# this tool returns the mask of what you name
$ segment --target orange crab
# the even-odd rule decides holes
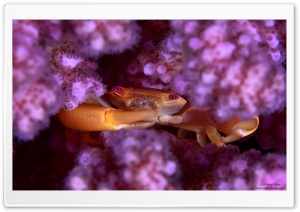
[[[190,106],[185,99],[178,94],[161,90],[148,88],[128,88],[115,86],[108,93],[108,97],[111,104],[101,98],[97,98],[91,99],[80,105],[75,110],[68,110],[61,109],[59,113],[59,118],[66,127],[74,130],[85,131],[95,131],[146,128],[150,127],[156,123],[164,125],[170,125],[179,128],[178,136],[183,137],[186,130],[195,132],[197,136],[197,140],[201,146],[206,146],[206,135],[214,143],[218,146],[222,146],[226,143],[235,141],[252,133],[257,129],[259,122],[258,115],[248,120],[242,120],[236,116],[231,118],[223,123],[218,122],[213,120],[210,115],[210,109],[201,109]],[[221,137],[218,131],[222,132],[227,136]],[[112,105],[117,108],[116,110]]]

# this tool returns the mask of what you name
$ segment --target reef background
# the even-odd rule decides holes
[[[13,190],[60,190],[64,189],[79,190],[87,189],[148,190],[178,189],[183,190],[252,190],[263,189],[280,190],[286,187],[286,22],[281,20],[253,21],[152,21],[36,21],[26,20],[13,22]],[[59,121],[56,115],[60,108],[71,110],[90,97],[103,95],[113,85],[128,86],[139,86],[171,90],[180,94],[196,107],[210,107],[214,109],[213,115],[216,120],[223,121],[235,114],[243,118],[248,118],[256,114],[260,115],[260,126],[256,132],[247,137],[221,148],[210,144],[204,148],[199,147],[192,133],[185,139],[176,138],[176,128],[159,126],[141,130],[104,131],[92,135],[99,140],[99,145],[93,146],[84,143],[79,132],[67,130]]]

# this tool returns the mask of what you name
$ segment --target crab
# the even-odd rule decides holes
[[[223,146],[227,143],[233,142],[254,132],[257,128],[259,124],[259,119],[257,115],[247,120],[243,120],[237,116],[231,118],[222,123],[214,120],[211,115],[212,108],[197,108],[193,107],[182,97],[179,94],[151,88],[139,88],[115,86],[107,93],[108,100],[101,98],[93,98],[86,101],[73,110],[69,110],[61,109],[58,115],[60,120],[67,128],[84,132],[127,129],[146,128],[153,126],[155,124],[168,125],[179,128],[178,137],[184,137],[187,131],[195,132],[198,143],[203,147],[207,144],[206,136],[219,147]],[[227,136],[221,136],[219,132],[221,132]],[[86,137],[87,141],[92,138]]]

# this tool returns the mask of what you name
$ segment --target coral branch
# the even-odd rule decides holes
[[[166,133],[162,133],[151,130],[135,130],[127,131],[123,130],[115,132],[104,132],[106,147],[106,152],[96,148],[86,149],[78,158],[78,166],[71,171],[66,181],[66,185],[68,189],[74,189],[78,190],[89,189],[109,189],[152,190],[180,189],[178,182],[180,173],[176,158],[172,155],[169,142],[170,136]]]
[[[285,107],[286,77],[284,68],[281,64],[285,59],[285,22],[277,21],[183,21],[171,21],[171,34],[157,47],[150,42],[145,43],[145,48],[137,57],[138,61],[130,65],[127,72],[134,76],[140,69],[146,77],[141,78],[143,86],[174,90],[187,97],[194,106],[203,108],[208,107],[215,109],[215,118],[224,121],[234,115],[247,119],[255,115],[269,114]]]
[[[13,26],[14,30],[13,39],[13,125],[14,135],[23,140],[31,140],[42,129],[48,126],[49,122],[49,116],[57,113],[63,102],[62,92],[53,75],[51,75],[47,62],[47,56],[43,50],[39,45],[39,33],[35,23],[30,21],[14,21]]]
[[[94,62],[83,57],[76,53],[75,48],[73,44],[69,39],[58,46],[51,48],[51,69],[60,86],[62,87],[65,95],[65,109],[71,110],[75,108],[86,100],[93,97],[98,96],[102,96],[106,92],[106,88],[104,84],[102,84],[101,79],[97,73],[98,65]]]
[[[139,38],[138,34],[139,28],[135,22],[136,21],[122,20],[92,20],[87,21],[70,21],[71,30],[69,34],[70,38],[75,41],[78,47],[80,53],[82,53],[88,56],[97,57],[104,54],[113,53],[120,53],[127,49],[132,47],[137,42]]]

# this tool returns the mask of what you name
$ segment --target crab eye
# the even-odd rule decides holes
[[[123,93],[123,89],[121,87],[115,86],[116,87],[112,87],[112,92],[118,95],[121,95]]]
[[[169,95],[169,100],[175,100],[179,98],[179,94],[175,93]]]

